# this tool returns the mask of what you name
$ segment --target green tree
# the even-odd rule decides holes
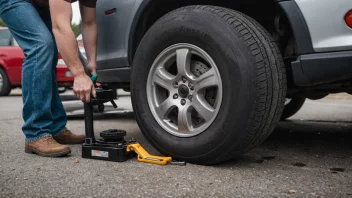
[[[71,27],[76,37],[80,34],[81,34],[81,21],[80,24],[72,24]]]

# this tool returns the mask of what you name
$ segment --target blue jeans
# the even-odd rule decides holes
[[[26,137],[27,142],[34,141],[47,136],[56,136],[65,130],[67,119],[66,114],[59,96],[56,75],[56,67],[58,59],[58,52],[55,40],[52,32],[50,14],[49,10],[41,11],[25,0],[0,0],[0,16],[6,24],[25,54],[25,59],[22,68],[22,88],[23,110],[22,114],[24,122],[22,129]]]

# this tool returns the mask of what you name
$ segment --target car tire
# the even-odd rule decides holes
[[[60,93],[65,93],[67,90],[67,88],[65,87],[59,87],[58,90],[59,93],[62,94]]]
[[[293,97],[285,99],[288,101],[285,104],[283,112],[281,118],[281,120],[285,120],[290,117],[294,115],[301,109],[304,104],[306,99],[304,96],[300,95],[294,95]]]
[[[160,152],[175,159],[197,164],[216,164],[243,154],[265,140],[271,133],[279,120],[283,110],[286,93],[286,76],[281,54],[273,40],[262,26],[243,14],[235,11],[213,6],[188,6],[176,10],[169,13],[156,22],[148,31],[142,40],[135,54],[132,71],[131,93],[133,108],[137,122],[142,132],[149,142]],[[158,103],[159,97],[155,97],[155,92],[159,89],[156,82],[161,71],[168,71],[166,80],[177,79],[178,83],[174,83],[176,91],[172,89],[170,85],[164,85],[171,88],[163,99],[177,102],[173,103],[173,109],[166,113],[176,113],[179,119],[174,122],[172,117],[159,117],[155,109],[160,109],[161,105],[152,106]],[[215,104],[202,100],[203,109],[196,108],[199,104],[200,98],[197,86],[202,86],[207,83],[194,81],[211,70],[213,75],[210,83],[217,82]],[[192,121],[192,125],[182,123],[184,119],[192,119],[193,111],[202,116],[200,112],[204,112],[210,105],[214,105],[212,110],[214,119],[210,122],[203,122],[207,127],[200,133],[192,134],[192,130],[183,130],[186,128],[199,129]],[[196,78],[189,77],[190,70],[185,70],[187,74],[185,80],[179,76],[180,71],[172,71],[172,68],[181,65],[197,65],[200,59],[201,55],[206,66],[200,67],[209,69]],[[182,93],[192,90],[190,86],[186,91],[180,90],[183,85],[187,86],[188,81],[193,82],[193,79],[195,84],[193,93],[197,99],[190,100],[180,97]],[[177,64],[177,59],[181,60],[184,52],[193,52],[191,58],[183,64]],[[172,63],[167,63],[169,68],[162,68],[158,62],[165,55],[165,65],[169,57]],[[192,105],[192,114],[182,107],[182,99],[186,100],[185,106]],[[215,76],[220,77],[220,80],[213,80]],[[172,77],[168,74],[173,74],[177,77]],[[180,116],[180,112],[186,116]],[[182,129],[182,133],[176,133]],[[176,132],[172,132],[173,127]]]
[[[11,85],[8,77],[4,69],[2,68],[0,68],[0,96],[8,96],[10,94],[11,90]]]

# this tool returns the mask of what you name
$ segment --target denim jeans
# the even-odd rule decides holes
[[[9,29],[23,51],[25,55],[24,63],[22,67],[22,92],[23,106],[22,115],[24,122],[22,130],[26,137],[27,142],[34,141],[47,136],[56,136],[65,130],[67,119],[66,114],[59,96],[56,78],[56,67],[58,59],[58,52],[55,40],[51,28],[50,10],[39,10],[30,3],[25,0],[0,0],[0,16],[7,25]]]

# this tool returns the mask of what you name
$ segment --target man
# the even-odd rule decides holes
[[[70,148],[64,144],[69,144],[84,143],[84,135],[75,135],[66,128],[67,118],[62,103],[58,94],[58,88],[56,80],[56,67],[58,59],[58,48],[64,60],[74,77],[74,93],[81,100],[85,102],[90,102],[90,93],[95,97],[95,91],[94,86],[91,80],[86,74],[78,54],[78,45],[71,27],[72,10],[71,3],[77,0],[0,0],[0,16],[7,25],[16,40],[24,52],[25,58],[22,70],[23,114],[24,123],[22,130],[26,137],[25,148],[25,153],[34,153],[42,156],[51,157],[67,155],[71,152]],[[96,69],[96,56],[97,28],[95,16],[95,10],[96,0],[79,0],[82,19],[82,33],[90,71],[95,75]]]

